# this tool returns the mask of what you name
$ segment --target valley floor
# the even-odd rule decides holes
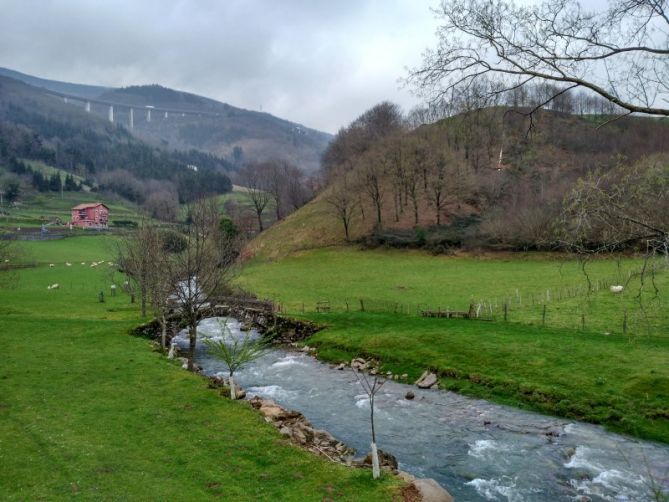
[[[333,465],[292,446],[245,403],[223,399],[200,378],[172,365],[145,340],[127,335],[129,329],[141,322],[136,305],[130,305],[127,295],[109,296],[109,286],[115,279],[107,265],[90,268],[90,262],[112,257],[108,239],[76,238],[43,243],[26,243],[22,251],[40,266],[17,272],[12,289],[0,289],[0,341],[4,348],[0,372],[0,479],[3,500],[62,500],[77,497],[89,500],[325,500],[392,500],[399,483],[388,476],[375,484],[369,472]],[[105,291],[105,303],[97,301],[100,290]],[[46,290],[53,282],[61,286],[56,290]]]
[[[383,370],[416,378],[427,368],[440,374],[442,388],[556,415],[604,424],[612,430],[669,443],[669,304],[669,275],[659,262],[654,280],[658,294],[648,283],[640,290],[639,261],[631,258],[594,261],[586,265],[593,287],[589,292],[579,263],[558,255],[497,255],[477,257],[435,257],[419,252],[383,251],[361,251],[350,248],[331,248],[298,253],[279,261],[250,263],[239,278],[240,285],[262,296],[277,301],[288,314],[308,318],[327,327],[307,341],[318,348],[320,357],[334,362],[349,361],[356,356],[379,358]],[[481,307],[481,316],[491,320],[461,320],[420,317],[421,309],[468,311],[470,304]],[[627,284],[623,295],[611,294],[609,284]],[[505,303],[508,319],[503,321]]]

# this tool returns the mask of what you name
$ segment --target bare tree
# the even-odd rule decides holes
[[[285,198],[291,212],[296,210],[306,204],[313,195],[313,191],[310,190],[305,182],[303,173],[297,166],[286,163],[284,167],[286,197]]]
[[[280,221],[283,217],[282,213],[284,202],[286,180],[285,175],[285,169],[286,163],[282,161],[273,160],[263,163],[262,165],[266,188],[272,199],[274,200],[276,221]]]
[[[669,91],[668,39],[669,19],[666,0],[612,0],[607,10],[589,13],[577,0],[549,0],[537,5],[517,5],[505,0],[443,0],[437,12],[443,23],[438,32],[438,46],[425,53],[423,64],[411,71],[407,80],[433,101],[454,96],[471,89],[474,84],[486,79],[492,84],[479,88],[480,99],[516,91],[530,84],[550,82],[556,85],[545,100],[537,104],[538,108],[558,98],[570,90],[579,88],[601,97],[629,113],[635,112],[665,116],[669,115],[669,107],[659,103],[666,102]]]
[[[435,153],[431,165],[428,177],[428,181],[427,196],[429,204],[434,208],[435,214],[435,221],[436,225],[441,225],[441,216],[446,204],[447,187],[447,183],[452,182],[447,176],[448,163],[450,159],[448,159],[446,154],[443,150]]]
[[[167,317],[172,309],[172,305],[170,300],[174,291],[175,281],[171,274],[171,270],[170,261],[172,257],[169,248],[168,243],[165,238],[165,234],[160,234],[157,242],[158,246],[154,253],[154,262],[151,272],[148,295],[152,309],[161,326],[161,345],[164,350],[166,348],[167,328]]]
[[[418,225],[419,219],[419,199],[420,195],[419,184],[420,175],[426,170],[426,154],[423,142],[415,137],[409,144],[409,156],[408,165],[406,171],[406,188],[408,196],[411,199],[414,219],[414,225]]]
[[[159,219],[163,221],[173,222],[177,219],[179,208],[177,193],[164,190],[153,192],[148,195],[144,204],[144,208],[148,211],[149,215],[153,218]]]
[[[188,369],[192,371],[197,339],[197,327],[203,311],[210,303],[211,299],[224,290],[230,277],[237,254],[237,241],[223,234],[220,229],[219,222],[220,217],[216,199],[198,199],[190,208],[189,222],[182,229],[187,244],[183,251],[174,255],[169,261],[169,276],[173,278],[174,284],[173,291],[177,301],[177,307],[188,328],[189,338]]]
[[[162,245],[157,228],[149,222],[143,221],[136,231],[132,232],[118,243],[117,263],[133,284],[129,285],[131,289],[139,292],[142,317],[146,316],[146,308],[152,283],[156,276],[156,268],[158,261],[157,255]]]
[[[376,226],[381,229],[382,223],[382,210],[384,202],[385,192],[385,188],[384,184],[387,171],[384,158],[382,152],[376,151],[369,152],[359,160],[359,169],[358,171],[360,184],[364,191],[371,201],[376,211]]]
[[[240,172],[240,176],[250,198],[257,218],[260,233],[264,230],[262,215],[272,197],[267,188],[267,173],[264,164],[253,163],[245,166]]]
[[[377,480],[380,475],[380,469],[378,453],[376,441],[374,416],[375,402],[375,396],[384,384],[386,381],[379,379],[375,374],[371,382],[366,374],[353,369],[355,375],[369,399],[370,407],[370,420],[372,440],[371,445],[371,450],[373,478]]]
[[[564,203],[563,218],[564,238],[570,248],[582,253],[621,249],[636,244],[659,250],[667,255],[669,244],[669,171],[666,156],[655,156],[638,161],[633,167],[622,164],[605,174],[591,174],[580,180],[567,196]]]
[[[336,218],[342,222],[344,229],[346,242],[350,241],[350,226],[353,215],[358,202],[358,199],[352,189],[345,174],[342,179],[331,187],[331,192],[325,198],[326,202],[330,205]]]

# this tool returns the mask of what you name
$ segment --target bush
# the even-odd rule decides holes
[[[224,236],[229,238],[233,238],[238,236],[240,232],[238,228],[230,218],[224,217],[220,219],[219,227]]]
[[[119,227],[122,228],[137,228],[139,224],[135,221],[129,220],[112,220],[111,222],[113,226]]]
[[[185,237],[179,233],[175,231],[171,230],[164,230],[161,235],[163,243],[163,249],[168,252],[173,253],[179,253],[185,250],[187,245],[187,241]]]

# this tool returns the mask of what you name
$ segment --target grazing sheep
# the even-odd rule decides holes
[[[66,261],[66,266],[69,267],[72,265],[71,263],[67,262]]]
[[[51,263],[50,265],[49,263],[49,267],[55,267],[55,264]]]
[[[81,262],[81,265],[86,265],[86,262]]]
[[[54,284],[48,286],[47,288],[48,290],[59,289],[59,285],[58,283],[54,283]]]
[[[625,286],[619,285],[611,285],[610,287],[610,291],[615,294],[621,293],[623,291],[624,287]]]

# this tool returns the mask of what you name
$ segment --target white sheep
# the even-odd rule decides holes
[[[620,285],[611,285],[610,287],[610,291],[615,294],[621,293],[624,289],[624,286]]]
[[[65,263],[67,267],[71,267],[73,265],[69,262],[67,262]]]
[[[49,263],[49,267],[51,267],[51,268],[56,266],[54,265],[56,264],[51,263],[50,265]]]
[[[58,283],[54,283],[54,284],[48,286],[47,288],[48,290],[59,289],[59,285]]]
[[[86,262],[81,262],[82,267],[83,266],[86,265]]]

